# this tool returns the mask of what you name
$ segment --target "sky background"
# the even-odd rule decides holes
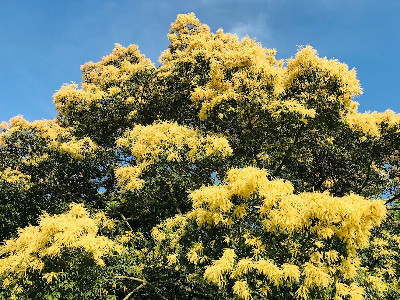
[[[360,103],[359,111],[373,110],[382,111],[389,109],[400,112],[400,100],[398,90],[400,86],[400,0],[394,0],[240,0],[203,0],[189,1],[135,0],[106,1],[98,0],[50,0],[0,0],[0,122],[20,114],[30,121],[38,119],[53,119],[57,113],[52,102],[52,95],[65,83],[81,81],[80,66],[88,61],[99,61],[101,57],[110,54],[116,42],[126,46],[137,43],[141,52],[156,63],[160,54],[168,45],[167,35],[171,23],[175,21],[177,14],[194,12],[201,22],[209,25],[213,33],[220,27],[226,32],[236,33],[241,37],[248,35],[260,42],[264,47],[277,49],[277,58],[289,58],[294,56],[299,46],[308,44],[316,48],[321,57],[335,58],[348,64],[350,68],[356,68],[365,94],[355,100]]]

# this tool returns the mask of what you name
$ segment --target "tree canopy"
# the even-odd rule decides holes
[[[192,299],[400,299],[400,225],[398,211],[400,200],[400,116],[392,111],[359,113],[355,100],[362,92],[355,70],[335,59],[321,58],[311,46],[300,47],[294,58],[276,59],[276,52],[247,37],[241,39],[220,29],[215,34],[192,14],[178,15],[169,32],[169,47],[161,54],[158,67],[144,56],[134,44],[125,48],[117,43],[113,52],[96,63],[90,62],[82,66],[82,82],[63,85],[53,96],[58,115],[55,119],[28,122],[20,115],[0,124],[0,270],[0,299]]]

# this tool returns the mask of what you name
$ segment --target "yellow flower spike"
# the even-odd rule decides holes
[[[364,288],[359,286],[357,283],[353,282],[350,286],[350,300],[364,300],[363,293],[364,295]]]
[[[242,258],[244,259],[240,259],[232,272],[231,277],[236,278],[242,277],[242,276],[247,274],[254,269],[254,262],[252,258]]]
[[[176,254],[171,254],[167,256],[167,260],[168,262],[167,261],[168,266],[170,266],[178,264],[178,259]]]
[[[218,260],[213,261],[212,265],[207,267],[204,273],[204,278],[208,281],[216,284],[220,286],[224,286],[225,282],[224,277],[223,279],[224,274],[230,271],[233,267],[234,262],[236,255],[233,249],[228,248],[224,250],[222,257]]]
[[[277,286],[281,285],[283,276],[283,272],[282,271],[272,260],[267,260],[261,259],[254,263],[254,269],[256,269],[258,273],[263,275],[271,281],[276,286]]]
[[[190,249],[186,256],[190,262],[196,265],[197,265],[199,261],[200,261],[203,254],[204,247],[203,246],[201,243],[195,243]]]
[[[291,264],[283,264],[282,267],[282,274],[283,280],[299,281],[301,274],[299,267],[295,265]]]
[[[304,283],[307,287],[311,288],[315,287],[326,288],[332,283],[333,279],[323,268],[317,267],[314,265],[310,263],[306,263],[304,266],[303,275],[305,276]]]
[[[246,281],[236,281],[233,287],[233,291],[239,298],[247,300],[251,299],[251,296],[249,288]]]

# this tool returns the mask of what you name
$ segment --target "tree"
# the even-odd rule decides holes
[[[276,50],[266,49],[248,37],[242,39],[219,30],[214,34],[192,14],[178,16],[170,31],[168,48],[160,57],[160,66],[156,67],[133,45],[125,48],[117,44],[113,52],[97,63],[87,63],[82,68],[82,83],[65,85],[53,97],[59,116],[54,120],[29,123],[18,116],[1,126],[0,215],[3,226],[0,264],[1,296],[22,299],[60,299],[259,299],[394,299],[399,297],[399,219],[396,211],[400,196],[398,167],[400,132],[400,117],[391,111],[359,113],[354,98],[362,92],[354,70],[337,61],[319,57],[311,46],[301,47],[293,59],[276,60]],[[85,221],[68,232],[70,214],[78,209]],[[113,219],[114,225],[103,231],[101,224],[109,222],[105,215]],[[22,269],[15,267],[17,259],[30,261]],[[98,255],[96,238],[107,244]],[[83,203],[92,214],[103,217],[91,217],[87,210],[74,202]],[[89,287],[83,277],[94,281]],[[90,230],[79,227],[91,223]]]

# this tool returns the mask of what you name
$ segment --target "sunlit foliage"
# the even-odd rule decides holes
[[[40,217],[38,226],[29,226],[20,230],[17,237],[6,241],[0,252],[0,279],[3,287],[9,291],[0,295],[12,299],[38,299],[45,296],[47,292],[60,299],[68,299],[61,293],[76,293],[76,296],[81,295],[82,299],[89,299],[85,295],[93,297],[99,292],[100,287],[90,286],[84,286],[94,284],[93,277],[85,278],[88,271],[99,274],[98,266],[104,266],[103,257],[116,247],[114,242],[101,234],[103,230],[110,231],[113,227],[113,222],[105,217],[104,213],[99,213],[92,218],[82,205],[72,204],[68,212],[58,215],[52,216],[45,214]],[[41,286],[45,287],[45,291],[40,291]]]
[[[382,201],[371,201],[355,195],[338,198],[333,197],[326,193],[304,193],[293,195],[293,188],[290,183],[279,180],[268,180],[265,171],[253,168],[232,169],[227,176],[227,184],[205,187],[195,191],[190,195],[193,200],[193,210],[184,216],[178,216],[163,223],[153,230],[153,236],[158,243],[155,249],[164,255],[164,261],[175,254],[175,260],[171,267],[180,269],[184,273],[193,270],[207,282],[215,284],[221,289],[244,299],[260,296],[273,299],[317,299],[332,299],[364,291],[357,277],[360,261],[357,252],[369,245],[370,230],[381,223],[386,214],[386,207]]]
[[[193,168],[197,162],[209,158],[214,159],[223,158],[232,154],[232,150],[226,138],[211,135],[203,137],[200,132],[197,132],[187,127],[177,125],[166,122],[145,126],[137,125],[133,129],[126,132],[123,137],[117,140],[117,145],[126,149],[130,155],[135,158],[137,166],[123,166],[116,169],[116,175],[121,186],[125,189],[130,190],[139,189],[145,181],[138,179],[146,167],[153,164],[157,164],[161,162],[180,163],[180,167],[185,164],[191,164],[188,169]]]

